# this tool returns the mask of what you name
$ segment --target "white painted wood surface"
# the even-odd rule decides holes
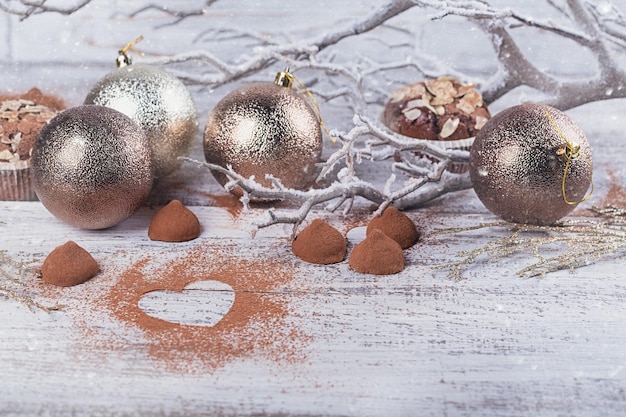
[[[451,281],[446,272],[432,267],[456,259],[457,252],[482,245],[501,232],[487,229],[472,233],[430,237],[405,252],[408,266],[401,274],[384,277],[356,274],[344,263],[323,267],[300,262],[289,251],[290,227],[275,226],[250,237],[251,224],[265,214],[263,208],[237,214],[230,200],[205,171],[185,165],[179,173],[161,182],[145,207],[124,223],[105,231],[82,231],[59,222],[37,202],[0,202],[0,249],[36,268],[53,248],[71,239],[88,249],[104,268],[96,278],[80,287],[57,292],[58,299],[52,299],[31,274],[22,277],[24,291],[69,307],[49,313],[33,310],[0,296],[0,416],[142,416],[557,416],[616,416],[626,408],[626,282],[620,256],[574,271],[553,273],[542,279],[521,279],[514,273],[534,260],[530,253],[491,263],[481,257],[460,282]],[[181,372],[168,370],[149,356],[146,341],[107,316],[85,318],[87,326],[117,331],[127,343],[122,349],[88,342],[75,317],[90,310],[86,301],[108,290],[119,274],[140,258],[168,253],[176,257],[203,245],[253,259],[275,258],[296,269],[294,279],[271,292],[289,307],[288,324],[309,337],[302,347],[304,358],[293,363],[276,362],[267,357],[235,359],[212,371]],[[108,60],[121,43],[154,26],[151,20],[127,26],[114,19],[103,20],[93,8],[75,18],[49,17],[66,39],[83,39],[90,23],[94,28],[90,52],[77,52],[79,59],[65,63],[39,48],[31,51],[14,38],[25,29],[13,18],[7,29],[15,34],[6,49],[4,89],[27,87],[45,80],[72,104],[77,104],[89,85],[107,71]],[[581,124],[594,148],[596,194],[585,206],[626,203],[623,124],[624,102],[590,104],[568,113]],[[468,226],[495,219],[468,189],[407,213],[426,232],[443,227]],[[172,198],[181,198],[199,216],[203,229],[200,239],[180,244],[155,243],[147,238],[147,226],[156,208]],[[266,7],[270,27],[292,12],[295,23],[287,29],[295,36],[349,18],[349,12],[331,18],[316,6],[288,10]],[[310,218],[323,217],[349,236],[351,246],[364,237],[363,229],[368,213],[363,203],[353,215],[316,211]],[[264,12],[257,9],[236,15],[237,7],[222,4],[221,18],[233,13],[238,24],[255,23]],[[212,94],[193,88],[201,115],[206,113],[229,87]],[[174,37],[161,36],[163,53],[173,53],[191,28]],[[215,300],[216,288],[194,291],[195,296]],[[330,115],[330,125],[345,128],[341,121],[346,112]],[[169,300],[173,310],[184,310],[189,301]],[[41,16],[24,23],[28,29],[47,21]],[[120,39],[110,40],[104,35],[121,27]],[[356,14],[367,12],[373,4],[360,3]],[[192,155],[202,158],[199,137]],[[173,28],[152,33],[172,36]],[[227,303],[230,295],[225,287],[221,302]],[[87,67],[77,65],[84,58]]]
[[[287,364],[249,358],[232,362],[214,372],[186,374],[166,371],[147,356],[140,340],[123,350],[97,348],[83,342],[80,329],[74,328],[71,309],[48,313],[34,312],[15,302],[3,300],[0,304],[0,356],[4,377],[0,383],[0,415],[385,415],[619,415],[626,400],[624,390],[624,301],[626,287],[619,261],[607,261],[572,272],[554,273],[543,279],[521,279],[513,273],[529,260],[528,256],[491,265],[482,260],[458,283],[430,267],[451,259],[458,250],[483,243],[490,238],[487,231],[471,237],[448,236],[426,241],[407,251],[407,269],[396,276],[376,277],[351,272],[346,263],[322,267],[297,262],[298,274],[285,293],[275,290],[290,303],[292,319],[310,338],[305,361]],[[60,292],[59,303],[81,307],[80,298],[109,285],[117,265],[128,266],[133,258],[205,244],[224,246],[224,250],[285,257],[286,262],[293,262],[284,230],[271,229],[250,240],[242,231],[254,215],[243,214],[236,223],[223,208],[194,207],[205,229],[199,240],[180,245],[150,242],[145,231],[153,210],[145,208],[123,225],[107,231],[85,232],[70,228],[50,216],[38,203],[1,203],[3,244],[13,256],[38,262],[55,246],[69,238],[81,243],[105,266],[102,273],[77,291]],[[487,215],[460,216],[437,213],[428,215],[430,224],[465,225],[492,218]],[[352,243],[362,238],[362,227],[349,233]],[[112,262],[111,256],[122,248],[129,255]],[[421,211],[409,213],[419,224]],[[108,319],[94,317],[93,327]],[[26,289],[34,283],[32,278],[25,283]],[[305,294],[296,291],[301,284]]]

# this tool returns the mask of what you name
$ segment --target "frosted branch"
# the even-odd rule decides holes
[[[186,83],[217,86],[241,79],[267,68],[278,62],[286,63],[290,60],[304,61],[309,60],[319,52],[338,43],[345,38],[362,34],[378,27],[388,20],[400,14],[415,5],[411,0],[392,0],[391,1],[361,21],[355,22],[351,25],[334,31],[330,31],[317,38],[304,42],[273,44],[257,48],[258,53],[239,64],[228,66],[221,64],[214,67],[218,71],[206,75],[178,74]],[[160,63],[194,61],[198,60],[212,63],[211,59],[206,61],[206,56],[187,54],[183,54],[163,60],[156,61]]]
[[[325,115],[325,105],[337,103],[351,111],[353,126],[346,120],[336,121],[341,131],[332,134],[338,138],[340,146],[322,166],[318,179],[331,185],[323,188],[301,191],[286,188],[273,178],[271,187],[265,187],[226,168],[203,164],[207,169],[223,172],[230,180],[226,187],[239,187],[244,191],[243,204],[254,198],[293,201],[302,206],[296,214],[283,215],[270,211],[268,220],[258,227],[279,223],[300,224],[312,207],[325,203],[330,211],[344,206],[348,211],[357,197],[379,204],[379,209],[391,204],[401,207],[415,207],[443,194],[471,187],[468,174],[452,174],[448,168],[453,164],[467,163],[469,156],[467,151],[443,149],[432,143],[395,135],[376,122],[376,114],[398,80],[397,74],[402,72],[401,83],[407,83],[417,76],[426,78],[447,75],[478,83],[488,105],[523,85],[547,94],[546,103],[564,110],[594,101],[626,97],[626,72],[620,64],[626,49],[626,17],[610,0],[599,2],[588,0],[544,0],[551,17],[530,16],[522,12],[518,2],[510,7],[497,7],[490,0],[387,0],[382,6],[363,17],[330,27],[307,39],[293,39],[279,32],[266,36],[249,28],[205,26],[195,38],[194,49],[148,62],[163,65],[171,64],[175,74],[187,83],[215,88],[235,81],[248,80],[260,74],[267,80],[268,69],[281,70],[287,66],[306,75],[309,87],[322,102],[321,114]],[[444,58],[420,49],[421,32],[414,24],[413,14],[442,25],[451,17],[459,17],[470,26],[478,27],[489,39],[496,68],[479,80],[465,67],[451,69]],[[565,76],[543,70],[534,63],[526,50],[516,42],[516,32],[521,28],[567,40],[591,53],[596,62],[584,63],[586,67],[596,64],[598,70],[590,76],[588,72]],[[26,17],[34,13],[52,12],[70,14],[88,4],[90,0],[77,0],[74,6],[54,9],[43,0],[0,0],[0,10]],[[203,0],[202,6],[186,10],[161,1],[151,1],[131,13],[129,18],[154,11],[171,16],[173,25],[189,17],[208,18],[204,11],[216,0]],[[213,49],[200,47],[202,42],[243,42],[246,46],[239,56],[222,56]],[[387,178],[383,190],[360,179],[358,170],[376,163]],[[399,60],[397,53],[387,60],[386,55],[369,54],[368,47],[374,41],[379,52],[381,43],[409,55],[406,60]],[[347,60],[340,45],[354,36],[363,41],[363,48],[351,52]],[[393,40],[384,34],[393,31]],[[407,19],[393,19],[403,14]]]
[[[70,15],[76,12],[91,2],[91,0],[82,0],[70,6],[62,7],[53,6],[46,4],[48,0],[19,0],[16,2],[9,0],[4,0],[0,2],[0,10],[10,14],[19,16],[22,21],[32,15],[46,13],[56,13],[64,15]]]
[[[322,50],[330,46],[335,44],[344,39],[351,36],[357,36],[378,27],[390,19],[398,15],[416,5],[412,0],[393,0],[384,5],[375,12],[360,22],[355,22],[352,26],[335,31],[331,31],[319,39],[315,40],[312,44],[316,47],[317,50]]]
[[[179,77],[191,84],[217,86],[251,76],[278,63],[295,68],[322,72],[330,79],[338,77],[345,86],[332,94],[319,93],[329,100],[344,97],[353,102],[355,111],[362,111],[371,102],[364,97],[372,94],[372,86],[366,86],[363,80],[400,68],[412,69],[424,75],[433,76],[445,74],[468,78],[462,71],[455,74],[437,58],[429,57],[415,49],[413,58],[403,62],[375,62],[366,56],[357,69],[333,63],[319,59],[319,52],[332,49],[348,37],[361,36],[373,29],[387,25],[391,19],[416,7],[424,9],[432,20],[443,20],[450,16],[460,16],[482,29],[491,41],[499,69],[481,86],[486,103],[493,102],[520,86],[527,86],[547,94],[547,103],[564,110],[590,102],[612,98],[626,98],[626,90],[623,86],[626,73],[616,63],[615,52],[623,53],[626,48],[626,19],[614,5],[604,6],[582,0],[569,0],[563,5],[547,0],[548,6],[556,10],[564,18],[556,22],[549,19],[524,15],[513,8],[497,8],[484,1],[460,0],[391,0],[365,18],[331,30],[313,39],[270,43],[259,39],[259,45],[252,56],[243,55],[240,62],[229,63],[207,52],[200,51],[183,53],[167,58],[155,60],[159,64],[194,62],[207,64],[208,70],[203,73],[198,71],[179,73]],[[597,76],[566,79],[546,73],[535,66],[515,41],[511,33],[522,26],[570,40],[595,54],[599,70]],[[229,29],[234,35],[249,36],[246,30]],[[416,38],[410,28],[400,28],[410,37]],[[171,12],[174,16],[180,12]]]
[[[324,203],[329,203],[325,208],[330,211],[335,211],[347,202],[346,212],[350,210],[356,197],[360,197],[379,205],[379,213],[391,203],[401,208],[418,206],[449,192],[468,188],[472,185],[467,174],[453,174],[446,170],[451,163],[467,163],[469,156],[468,151],[444,150],[426,141],[420,141],[404,138],[380,128],[371,120],[362,116],[355,116],[355,127],[346,133],[338,134],[343,146],[330,156],[322,168],[318,179],[325,178],[341,161],[346,165],[339,170],[335,181],[325,188],[314,188],[307,190],[297,190],[286,188],[275,178],[267,176],[272,183],[272,187],[265,187],[250,178],[245,178],[232,169],[188,158],[179,158],[186,161],[225,175],[229,180],[223,187],[229,192],[238,187],[243,193],[242,201],[247,208],[250,200],[274,200],[295,202],[300,204],[300,209],[295,213],[291,210],[286,214],[278,214],[273,210],[267,211],[267,219],[255,226],[262,228],[281,223],[294,224],[294,232],[306,217],[312,208]],[[366,159],[374,161],[387,159],[392,156],[400,160],[392,164],[392,170],[405,174],[408,179],[398,187],[393,188],[396,177],[393,173],[384,191],[375,186],[358,178],[355,169],[355,163]],[[433,163],[415,155],[418,150],[421,154],[436,158],[439,162]]]
[[[187,18],[194,17],[203,16],[211,5],[217,2],[219,0],[206,0],[202,8],[189,10],[181,10],[172,8],[170,4],[166,5],[154,4],[147,5],[136,10],[129,15],[132,18],[149,11],[158,11],[175,18],[172,21],[156,27],[172,26]]]

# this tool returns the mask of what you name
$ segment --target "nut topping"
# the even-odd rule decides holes
[[[392,92],[383,115],[383,121],[389,128],[398,133],[415,138],[431,140],[456,140],[474,137],[487,121],[490,116],[480,93],[475,90],[475,84],[463,84],[453,77],[441,77],[404,86]]]
[[[12,163],[29,159],[31,155],[32,149],[41,129],[57,112],[43,105],[36,104],[34,101],[23,99],[10,99],[0,102],[0,163]]]

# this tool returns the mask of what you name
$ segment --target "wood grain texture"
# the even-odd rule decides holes
[[[406,251],[408,267],[402,273],[382,278],[351,272],[346,262],[326,267],[295,262],[298,273],[287,289],[276,289],[276,296],[284,298],[290,306],[290,320],[311,337],[304,360],[291,364],[251,358],[235,361],[208,374],[169,373],[148,357],[140,338],[120,351],[86,344],[71,318],[72,311],[34,312],[12,301],[0,302],[0,358],[5,376],[0,383],[0,415],[65,415],[74,413],[97,415],[460,415],[589,415],[621,413],[624,402],[624,331],[626,287],[617,261],[604,262],[569,273],[555,273],[544,279],[521,279],[514,272],[528,260],[528,256],[492,264],[483,259],[466,274],[467,279],[457,283],[432,266],[453,258],[459,248],[475,246],[491,238],[488,230],[468,237],[448,236],[421,243]],[[52,218],[38,203],[0,203],[0,208],[11,227],[2,224],[2,234],[11,255],[37,264],[57,244],[67,238],[81,243],[108,267],[100,276],[78,290],[60,294],[58,303],[77,305],[87,292],[99,291],[115,268],[139,257],[171,250],[182,252],[203,244],[282,257],[291,263],[287,230],[268,229],[252,240],[237,227],[258,214],[242,215],[236,220],[223,208],[193,207],[204,227],[200,240],[174,246],[147,240],[146,227],[153,210],[146,207],[127,222],[111,230],[90,233],[73,229]],[[491,219],[489,215],[460,216],[437,214],[437,220],[455,227]],[[364,237],[363,227],[348,232],[352,245]],[[116,326],[106,317],[94,318],[93,326]],[[122,249],[126,254],[124,258],[111,257]],[[409,213],[415,220],[422,213]],[[334,220],[339,229],[346,225]]]
[[[399,274],[382,277],[354,273],[346,261],[325,267],[301,262],[290,253],[291,226],[274,226],[251,236],[253,224],[264,216],[267,204],[246,212],[220,188],[207,171],[187,164],[180,171],[160,181],[144,207],[122,224],[103,231],[78,230],[55,219],[39,202],[0,202],[0,248],[35,270],[53,248],[71,239],[87,249],[101,265],[102,272],[83,286],[62,290],[49,289],[31,272],[19,276],[22,292],[48,304],[64,304],[63,310],[44,313],[0,296],[0,416],[359,416],[616,416],[626,408],[626,290],[621,253],[581,269],[550,274],[544,278],[518,278],[516,272],[534,260],[533,254],[524,253],[493,262],[481,256],[458,283],[434,266],[454,261],[460,251],[476,248],[507,232],[501,229],[481,229],[473,232],[430,236],[405,252],[408,267]],[[301,334],[292,346],[284,345],[299,354],[294,361],[276,360],[270,355],[240,356],[208,370],[185,364],[172,371],[149,352],[154,345],[137,327],[126,326],[97,305],[135,263],[149,258],[155,269],[196,250],[210,250],[220,254],[207,269],[218,268],[225,258],[248,259],[251,263],[235,277],[263,274],[262,260],[273,259],[292,275],[261,295],[288,308],[275,337],[279,342],[285,328]],[[119,46],[143,32],[147,52],[175,54],[209,24],[188,19],[184,25],[155,28],[169,17],[155,12],[130,22],[114,10],[120,6],[94,2],[98,7],[74,17],[40,16],[21,23],[7,18],[0,46],[3,90],[22,89],[46,82],[72,104],[79,104],[89,87],[107,71]],[[623,127],[624,101],[589,104],[567,113],[583,127],[594,149],[594,196],[573,214],[573,218],[586,216],[591,205],[626,204]],[[330,13],[326,3],[304,2],[307,6],[286,8],[282,2],[251,3],[243,10],[240,2],[218,2],[205,19],[216,24],[227,17],[240,27],[282,28],[293,39],[306,38],[345,19],[368,14],[378,1],[347,2]],[[441,198],[406,214],[426,233],[438,228],[471,226],[495,220],[470,189]],[[199,217],[203,232],[197,240],[177,244],[149,241],[146,231],[153,213],[173,198],[181,199]],[[320,206],[309,218],[324,217],[348,237],[351,248],[363,238],[372,207],[359,200],[351,214],[327,213]],[[210,92],[200,87],[191,87],[203,124],[210,108],[236,84]],[[349,130],[352,113],[345,106],[329,103],[330,111],[324,115],[328,127]],[[362,177],[383,183],[389,173],[365,163],[358,168]],[[56,42],[69,48],[63,56],[41,40],[52,34]],[[349,58],[360,42],[353,38],[341,46]],[[216,290],[208,288],[194,293],[209,303]],[[160,306],[164,309],[187,309],[183,299]],[[201,133],[190,155],[202,160]],[[252,280],[236,292],[260,292]],[[81,39],[79,46],[67,44],[68,39]],[[205,315],[203,305],[190,315]],[[279,210],[294,209],[287,204],[277,204]],[[380,41],[379,50],[389,52],[385,43]],[[477,58],[476,67],[490,66]],[[124,2],[131,9],[139,2]],[[493,112],[507,104],[496,103]],[[101,341],[92,334],[108,336]]]

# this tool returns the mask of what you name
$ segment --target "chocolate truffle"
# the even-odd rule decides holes
[[[374,229],[368,234],[364,240],[354,247],[350,255],[349,262],[350,267],[357,272],[380,275],[386,275],[398,273],[404,269],[404,255],[401,246],[394,240],[386,235],[378,229]]]
[[[389,206],[385,210],[382,215],[376,217],[371,220],[367,227],[366,234],[369,235],[374,229],[378,229],[400,244],[402,249],[406,249],[413,245],[419,238],[419,234],[413,222],[408,217],[393,206]]]
[[[339,231],[321,219],[315,219],[295,237],[292,243],[292,252],[301,259],[307,262],[318,264],[331,264],[341,262],[345,257],[347,250],[347,245],[346,240]]]
[[[155,213],[149,226],[148,235],[151,240],[171,242],[182,242],[192,240],[196,238],[200,235],[200,223],[196,215],[186,207],[178,200],[173,200]]]
[[[99,270],[98,264],[89,252],[72,241],[69,241],[64,244],[54,249],[46,258],[43,263],[41,270],[42,279],[46,282],[54,285],[66,287],[80,284],[85,282],[97,274]]]

